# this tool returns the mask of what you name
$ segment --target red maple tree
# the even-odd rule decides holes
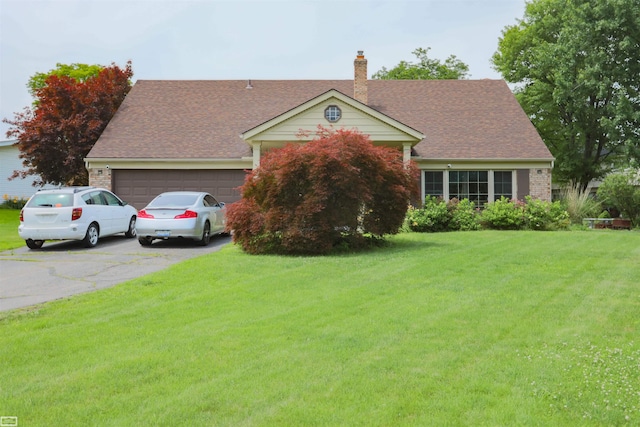
[[[133,74],[130,60],[123,70],[114,64],[101,70],[99,74],[84,81],[78,81],[71,77],[51,75],[45,80],[45,85],[35,92],[37,102],[32,109],[27,107],[20,113],[16,113],[13,120],[3,119],[12,126],[7,133],[8,138],[16,138],[25,170],[14,171],[12,178],[24,178],[30,175],[39,175],[40,179],[35,180],[34,185],[42,185],[46,183],[69,185],[88,185],[88,173],[84,165],[84,159],[107,125],[131,88],[130,80]]]

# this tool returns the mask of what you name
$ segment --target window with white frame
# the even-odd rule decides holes
[[[326,120],[332,123],[336,122],[340,119],[342,114],[341,110],[338,106],[334,105],[331,105],[326,108],[324,113],[325,115]]]
[[[425,196],[429,195],[430,196],[440,197],[444,197],[443,178],[443,173],[440,171],[425,171]]]
[[[488,201],[489,193],[489,171],[449,171],[449,199],[456,198],[460,200],[467,199],[473,202],[478,206],[482,206]]]
[[[463,199],[467,199],[474,202],[479,207],[483,207],[486,202],[496,200],[503,196],[509,198],[513,198],[514,194],[513,171],[473,170],[437,171],[427,171],[423,171],[424,192],[423,197],[430,196],[440,196],[447,200],[454,198]]]

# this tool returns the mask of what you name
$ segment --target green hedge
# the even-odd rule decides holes
[[[534,230],[558,230],[567,229],[570,225],[570,218],[568,213],[560,202],[550,202],[534,199],[528,196],[522,201],[504,198],[485,204],[484,209],[480,210],[475,204],[467,199],[460,200],[454,199],[448,201],[428,195],[422,208],[411,207],[407,213],[404,228],[416,232],[469,231],[482,229],[515,230],[527,229]]]

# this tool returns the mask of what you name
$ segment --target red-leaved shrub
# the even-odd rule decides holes
[[[227,206],[227,229],[233,231],[234,240],[248,253],[326,254],[338,246],[354,247],[363,243],[368,235],[380,239],[383,235],[397,233],[403,222],[409,201],[417,192],[417,170],[413,164],[404,165],[400,150],[387,147],[374,146],[367,136],[353,130],[330,130],[321,127],[317,138],[305,144],[291,143],[280,149],[269,151],[261,158],[261,165],[249,174],[241,188],[242,200]]]

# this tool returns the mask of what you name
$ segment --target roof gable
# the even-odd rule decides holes
[[[307,141],[313,138],[318,125],[350,129],[355,129],[369,136],[373,142],[391,143],[398,142],[410,142],[413,146],[425,137],[422,133],[350,97],[335,89],[331,89],[255,127],[244,132],[241,136],[247,142],[256,141],[289,142],[295,139],[301,141]],[[328,122],[324,117],[324,110],[331,105],[337,105],[342,111],[342,116],[339,121],[334,124]]]

